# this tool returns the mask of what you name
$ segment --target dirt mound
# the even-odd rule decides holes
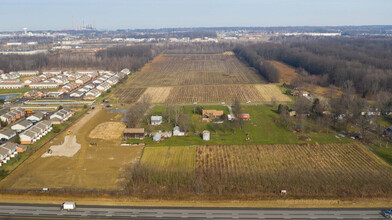
[[[95,139],[112,140],[120,140],[122,137],[123,132],[125,128],[126,127],[124,123],[118,122],[104,122],[95,127],[89,134],[89,138]]]

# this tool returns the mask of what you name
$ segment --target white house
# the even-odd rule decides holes
[[[8,158],[9,152],[9,150],[5,148],[0,148],[0,165],[1,167],[1,163],[6,163],[6,161],[7,161],[9,157]]]
[[[119,80],[117,76],[112,76],[114,77],[109,78],[106,82],[110,84],[112,86],[118,83],[119,81]]]
[[[162,123],[162,116],[151,116],[151,125],[161,125]]]
[[[0,89],[19,89],[24,87],[24,83],[0,83]]]
[[[80,89],[70,94],[70,97],[79,98],[83,96],[85,92],[81,91],[80,90]]]
[[[96,87],[94,85],[90,83],[90,84],[85,85],[84,88],[91,90],[92,89]]]
[[[9,124],[13,122],[15,119],[11,114],[7,113],[2,115],[1,114],[0,119],[1,121],[6,122]]]
[[[120,71],[121,72],[125,74],[128,75],[132,72],[128,69],[126,68]]]
[[[35,123],[42,120],[44,115],[42,112],[35,112],[34,114],[26,118],[26,120],[31,121],[29,122]]]
[[[20,136],[21,144],[31,144],[35,142],[36,140],[37,134],[29,129],[30,130],[27,130],[23,132],[18,136]]]
[[[103,80],[100,76],[100,78],[98,78],[92,81],[92,83],[96,84],[97,85],[102,83],[106,80],[104,78]]]
[[[18,145],[14,143],[8,142],[5,143],[1,145],[0,144],[0,148],[3,148],[8,150],[8,156],[11,157],[15,157],[15,154],[16,156],[18,152],[17,151],[17,147]]]
[[[85,84],[86,83],[91,80],[91,77],[87,75],[85,76],[84,76],[76,80],[75,79],[75,83],[77,83],[81,85]]]
[[[56,88],[60,85],[56,82],[52,81],[48,81],[46,82],[32,83],[28,86],[31,88],[36,89],[43,89]]]
[[[101,92],[97,89],[93,89],[91,90],[85,94],[84,99],[89,100],[95,99],[96,98],[100,96],[101,94]]]
[[[50,119],[56,119],[56,118],[60,120],[61,122],[61,123],[69,119],[73,114],[73,112],[67,109],[61,109],[50,116]]]
[[[102,83],[95,88],[102,92],[108,91],[107,90],[111,87],[109,83],[105,82],[103,83]]]
[[[32,76],[40,74],[39,73],[39,71],[19,71],[17,72],[21,75],[19,76]]]
[[[35,126],[40,129],[42,130],[42,136],[44,136],[49,132],[52,130],[52,126],[51,122],[47,121],[44,121],[37,123]]]
[[[27,120],[23,120],[17,123],[12,126],[11,125],[11,129],[19,133],[20,132],[25,130],[31,127],[32,126],[33,126],[32,122]]]
[[[59,75],[63,72],[60,70],[56,70],[54,71],[44,71],[43,74],[50,75]]]
[[[173,129],[173,136],[184,136],[185,134],[185,132],[181,132],[179,126],[175,126]]]
[[[84,75],[90,74],[94,74],[93,73],[98,71],[95,70],[80,70],[76,72],[76,73]]]
[[[8,128],[6,129],[5,129],[1,131],[0,132],[0,139],[4,140],[8,140],[14,137],[15,135],[16,137],[16,132]]]

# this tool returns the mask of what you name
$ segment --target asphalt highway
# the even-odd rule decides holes
[[[384,219],[381,214],[381,209],[269,209],[247,208],[208,208],[158,207],[131,207],[109,206],[83,206],[77,205],[76,210],[66,211],[60,209],[60,205],[18,204],[0,204],[0,218],[5,219],[89,219],[160,219],[164,220],[169,219],[233,219],[318,219],[322,220],[333,219]]]

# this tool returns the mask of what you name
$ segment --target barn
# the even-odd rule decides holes
[[[144,139],[145,133],[145,129],[143,128],[126,128],[124,131],[124,136],[125,138],[136,139]]]

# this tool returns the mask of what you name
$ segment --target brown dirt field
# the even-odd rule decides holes
[[[105,122],[100,124],[91,131],[89,135],[89,138],[95,139],[110,140],[118,140],[122,138],[123,132],[125,128],[126,127],[124,123],[120,122]]]
[[[52,188],[96,189],[106,189],[111,190],[119,188],[118,178],[123,167],[128,164],[132,163],[136,159],[140,157],[142,147],[128,147],[120,146],[121,139],[108,141],[99,139],[92,139],[88,137],[89,133],[98,125],[105,122],[120,122],[122,114],[116,113],[108,113],[99,106],[89,114],[84,115],[77,123],[70,127],[71,135],[75,135],[78,141],[81,145],[81,149],[72,157],[40,157],[53,145],[58,145],[64,141],[65,132],[59,135],[46,145],[30,157],[8,176],[0,182],[0,188],[11,189],[41,189],[45,187]],[[98,146],[89,147],[89,142],[95,142]]]
[[[270,62],[280,73],[280,83],[283,83],[290,84],[292,80],[298,76],[298,74],[294,68],[284,63],[277,61],[271,60],[267,62]]]
[[[272,101],[274,99],[279,102],[290,102],[291,100],[288,96],[283,94],[281,90],[274,84],[264,84],[260,85],[255,85],[255,87],[258,91],[262,97],[262,100],[268,102]]]
[[[118,102],[123,103],[132,103],[137,101],[142,95],[146,90],[146,88],[129,88],[125,87],[127,88],[118,88],[114,94],[114,95],[111,96],[112,99],[114,99]]]
[[[140,72],[133,74],[127,84],[127,87],[140,87],[163,86],[201,85],[212,84],[243,84],[264,83],[267,81],[252,69],[237,59],[234,55],[216,54],[165,54],[157,57],[150,63],[144,66]]]
[[[280,92],[282,91],[273,84],[261,85],[208,85],[190,86],[174,87],[167,101],[171,103],[188,103],[199,102],[203,103],[214,102],[233,102],[236,97],[242,102],[248,102],[246,101],[257,102],[270,102],[272,97],[275,97],[276,101],[281,102],[291,101],[288,97]]]
[[[164,103],[167,99],[173,88],[174,87],[149,87],[143,94],[139,99],[140,102],[143,96],[144,95],[150,95],[150,96],[152,99],[151,103]]]
[[[298,195],[336,196],[344,197],[343,192],[354,196],[381,196],[392,188],[392,182],[384,176],[392,173],[392,167],[378,157],[362,145],[349,144],[300,145],[270,145],[240,146],[199,146],[197,150],[197,165],[200,173],[210,173],[218,175],[222,180],[222,187],[234,184],[239,188],[252,185],[254,191],[277,192],[281,189],[286,189],[289,194]]]

